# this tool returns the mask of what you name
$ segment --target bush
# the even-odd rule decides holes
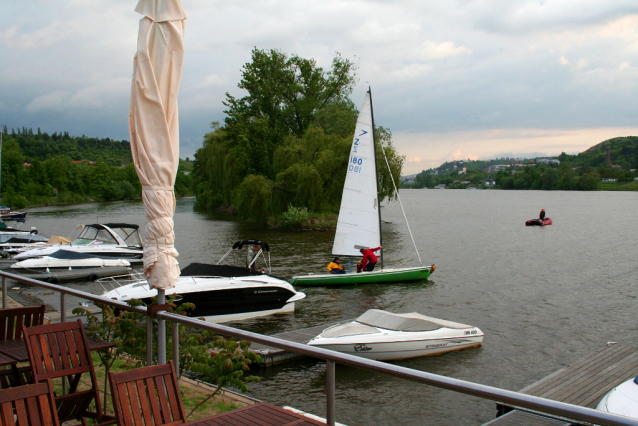
[[[284,229],[290,230],[297,229],[301,229],[309,226],[309,212],[307,208],[303,207],[300,208],[289,205],[288,210],[280,215],[278,219],[279,226]]]

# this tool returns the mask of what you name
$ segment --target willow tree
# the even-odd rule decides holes
[[[206,135],[203,147],[197,151],[193,177],[198,207],[236,207],[242,218],[249,220],[277,215],[285,211],[289,206],[323,212],[337,212],[340,204],[349,151],[358,113],[354,103],[349,99],[355,79],[355,65],[336,53],[329,71],[317,66],[315,61],[294,55],[290,57],[277,50],[260,50],[255,48],[252,52],[252,62],[245,64],[238,87],[247,93],[239,99],[227,93],[225,103],[227,116],[223,128],[214,122],[214,131]],[[386,146],[392,168],[392,174],[398,182],[403,160],[392,147],[391,133],[381,127],[377,129],[380,142]],[[394,196],[384,160],[379,165],[382,196]],[[248,200],[259,193],[260,203]],[[258,213],[245,211],[245,209],[258,209]]]

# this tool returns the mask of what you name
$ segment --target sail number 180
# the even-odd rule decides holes
[[[361,173],[363,160],[362,158],[355,157],[351,156],[350,159],[349,164],[348,171],[351,171],[355,173]]]

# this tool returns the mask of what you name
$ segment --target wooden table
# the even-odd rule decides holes
[[[224,426],[228,425],[241,426],[251,426],[255,425],[272,426],[310,426],[327,425],[325,423],[280,407],[275,406],[268,403],[262,402],[257,404],[237,409],[191,422],[185,423],[184,426]]]
[[[29,360],[28,352],[26,346],[25,340],[22,338],[17,339],[0,340],[0,355],[8,356],[18,362],[28,362]],[[116,346],[112,343],[95,339],[87,339],[90,351],[107,349]],[[0,364],[1,366],[6,364]]]
[[[19,361],[7,355],[0,353],[0,367],[7,366],[15,366],[17,363]]]

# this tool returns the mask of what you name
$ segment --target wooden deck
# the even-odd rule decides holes
[[[300,358],[304,356],[296,353],[288,352],[284,350],[256,343],[252,343],[250,350],[262,356],[263,360],[262,366],[269,366],[279,364],[292,359]],[[284,332],[271,335],[271,337],[275,337],[295,342],[304,344],[319,334],[327,328],[340,324],[353,321],[354,320],[346,320],[324,325],[315,326],[297,330]]]
[[[595,408],[602,397],[612,389],[627,380],[638,376],[638,347],[622,344],[611,344],[582,359],[524,388],[520,392],[526,394],[590,408]],[[492,426],[506,426],[516,424],[510,421],[518,415],[535,416],[534,424],[526,422],[517,424],[531,424],[540,426],[561,425],[561,420],[533,414],[517,410],[509,411],[514,408],[498,405],[499,412],[505,412],[506,414],[485,424]]]
[[[325,423],[280,407],[275,406],[267,403],[262,402],[254,405],[237,409],[201,420],[186,423],[185,426],[252,426],[256,425],[267,426],[308,426],[327,425]]]

